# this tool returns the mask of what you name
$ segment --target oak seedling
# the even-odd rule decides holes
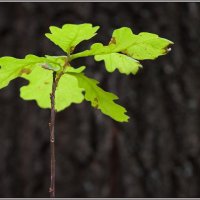
[[[130,28],[124,27],[114,30],[108,46],[101,43],[94,43],[89,49],[82,52],[74,53],[76,46],[84,40],[88,40],[95,36],[99,26],[92,26],[92,24],[86,23],[84,24],[64,24],[61,28],[54,26],[50,26],[50,32],[44,35],[65,52],[65,56],[51,56],[47,55],[40,57],[30,54],[22,59],[6,56],[0,58],[0,89],[6,87],[13,80],[19,77],[23,78],[29,81],[28,85],[20,87],[20,97],[25,100],[35,100],[40,108],[47,108],[51,109],[51,116],[49,125],[50,129],[51,161],[51,181],[49,191],[51,197],[55,197],[55,139],[54,135],[55,119],[55,113],[63,110],[68,107],[73,103],[80,103],[85,100],[90,102],[92,107],[98,109],[104,114],[119,122],[127,122],[129,118],[125,108],[115,102],[119,98],[114,94],[106,91],[98,86],[98,81],[85,75],[84,71],[86,67],[84,65],[77,68],[71,65],[71,61],[83,57],[93,56],[96,61],[104,61],[106,70],[111,73],[117,69],[120,73],[128,75],[131,74],[135,75],[142,66],[140,60],[153,60],[160,56],[167,54],[170,50],[169,46],[174,43],[166,39],[162,38],[155,34],[144,32],[135,35]]]

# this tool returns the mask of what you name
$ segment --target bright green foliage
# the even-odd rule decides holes
[[[134,74],[136,74],[140,66],[141,67],[143,66],[136,60],[123,54],[117,53],[110,53],[112,54],[99,55],[95,56],[95,60],[98,61],[104,60],[105,62],[106,68],[108,72],[112,72],[116,70],[118,67],[119,72],[122,73],[127,74],[127,75],[131,73]]]
[[[133,35],[131,29],[125,27],[123,28],[117,29],[113,32],[112,37],[108,45],[105,46],[101,43],[96,43],[91,46],[90,50],[88,50],[72,55],[72,59],[79,57],[91,56],[102,55],[120,52],[126,49],[132,42],[132,37]]]
[[[158,35],[150,33],[143,32],[137,35],[133,35],[133,44],[129,47],[122,52],[136,59],[140,60],[151,59],[155,59],[159,56],[164,55],[170,51],[170,48],[167,47],[171,44],[173,44],[172,42],[163,38],[160,38]]]
[[[52,85],[52,73],[54,73],[50,70],[46,70],[40,67],[36,67],[30,74],[24,74],[22,77],[28,80],[29,80],[29,84],[27,86],[23,86],[20,90],[20,95],[23,99],[28,100],[36,100],[38,105],[42,108],[49,108],[51,107],[50,100],[50,96]],[[76,78],[71,75],[67,74],[64,74],[60,79],[60,80],[57,87],[55,97],[55,103],[56,101],[55,107],[57,111],[61,111],[67,107],[72,103],[80,103],[83,101],[84,97],[82,93],[83,89],[82,89],[78,86],[78,82]]]
[[[40,63],[44,63],[45,62],[45,58],[43,57],[39,57],[32,55],[28,55],[23,59],[19,59],[11,57],[4,57],[0,58],[0,67],[1,65],[0,74],[0,88],[6,87],[9,83],[12,80],[18,77],[19,77],[24,73],[30,73],[33,67],[38,64]]]
[[[117,53],[121,44],[118,48],[115,44],[111,44],[107,46],[104,46],[100,43],[96,43],[91,46],[91,50],[87,50],[78,54],[74,54],[75,58],[78,57],[92,56],[95,55],[95,60],[97,61],[104,60],[105,62],[106,68],[108,72],[112,72],[116,69],[118,69],[121,73],[130,74],[130,73],[135,74],[142,65],[136,60],[126,55],[121,53]],[[72,59],[74,59],[73,55],[72,54]]]
[[[138,70],[138,68],[142,66],[137,60],[154,59],[160,56],[165,54],[169,51],[168,46],[174,43],[170,41],[159,37],[158,35],[149,33],[141,33],[137,35],[133,34],[130,28],[124,27],[114,31],[111,39],[107,47],[100,43],[96,43],[92,45],[90,50],[83,51],[83,52],[72,55],[72,59],[80,57],[91,56],[95,56],[95,60],[98,61],[104,60],[105,62],[106,68],[108,72],[112,72],[116,69],[119,69],[120,72],[128,75],[129,73],[135,74]]]
[[[101,110],[101,112],[120,122],[127,122],[129,117],[126,114],[126,109],[114,102],[119,98],[117,96],[102,89],[97,85],[99,82],[86,76],[83,73],[85,66],[74,68],[71,65],[71,61],[80,57],[93,56],[96,61],[104,61],[107,72],[112,72],[117,69],[120,73],[127,74],[136,74],[138,70],[142,66],[139,60],[154,59],[162,55],[166,54],[169,50],[168,46],[174,43],[166,39],[158,37],[158,35],[150,33],[139,33],[138,35],[134,34],[130,28],[124,27],[114,30],[112,36],[108,45],[104,45],[100,43],[92,44],[89,50],[73,54],[75,47],[81,42],[89,39],[96,35],[96,31],[100,28],[97,26],[93,27],[92,24],[82,24],[78,25],[72,24],[66,24],[60,28],[51,25],[49,34],[48,32],[45,36],[61,48],[67,54],[63,56],[48,56],[40,57],[33,55],[27,55],[24,59],[20,59],[11,57],[4,57],[0,58],[0,88],[6,87],[10,81],[18,77],[28,80],[30,82],[25,86],[21,87],[20,92],[20,96],[26,100],[35,100],[40,108],[51,108],[50,98],[50,94],[52,91],[53,73],[56,73],[56,77],[60,77],[57,86],[55,94],[55,107],[57,111],[61,111],[73,103],[81,103],[84,99],[91,102],[92,106]]]
[[[68,67],[66,68],[65,72],[70,73],[79,73],[83,72],[86,67],[84,66],[78,68]]]
[[[25,74],[30,74],[35,67],[42,67],[48,69],[50,69],[50,65],[51,66],[51,70],[56,71],[60,69],[59,62],[60,62],[60,58],[56,57],[51,57],[50,59],[50,56],[43,57],[39,57],[34,55],[28,55],[23,59],[19,59],[12,57],[1,57],[0,60],[0,67],[1,65],[0,72],[0,88],[6,87],[9,83],[12,80],[18,77],[24,76],[22,75]]]
[[[99,82],[94,79],[89,78],[83,74],[82,73],[78,73],[73,75],[78,79],[79,85],[79,87],[84,88],[85,92],[85,99],[88,101],[90,101],[92,106],[99,109],[105,114],[120,122],[127,122],[129,117],[124,113],[126,113],[126,109],[123,107],[115,103],[116,102],[113,101],[118,99],[118,97],[112,93],[104,91],[104,90],[97,86],[97,85]]]
[[[91,24],[83,24],[79,25],[69,24],[65,24],[60,28],[53,26],[50,27],[50,29],[51,33],[47,33],[45,34],[51,41],[57,45],[62,48],[62,50],[68,54],[72,53],[77,45],[81,42],[89,39],[96,35],[96,32],[99,28],[99,26],[94,27],[93,28]]]

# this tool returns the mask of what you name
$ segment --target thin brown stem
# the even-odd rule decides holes
[[[54,71],[53,76],[52,91],[50,95],[51,103],[51,114],[49,126],[50,128],[50,145],[51,163],[51,179],[49,191],[51,199],[55,197],[55,136],[54,132],[55,126],[55,117],[56,113],[55,106],[55,98],[56,84],[57,86],[56,79],[56,74]]]
[[[55,162],[56,162],[55,155],[55,118],[56,114],[55,103],[55,96],[56,88],[60,79],[63,74],[64,73],[61,73],[56,76],[56,72],[53,72],[53,76],[52,89],[50,96],[51,104],[51,114],[49,126],[50,128],[50,142],[51,166],[51,179],[49,191],[50,195],[51,198],[55,198],[55,171],[56,167]]]
[[[64,73],[64,69],[68,66],[67,58],[63,67],[63,71],[57,74],[58,73],[54,72],[53,73],[52,90],[50,95],[51,105],[51,114],[49,126],[50,130],[50,150],[51,168],[51,178],[49,190],[50,196],[51,198],[55,198],[55,175],[56,175],[55,171],[56,167],[55,150],[55,118],[56,114],[55,103],[55,95],[57,86],[59,81],[61,77]]]

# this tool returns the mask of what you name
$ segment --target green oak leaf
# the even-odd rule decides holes
[[[127,75],[131,74],[129,73],[136,74],[140,66],[141,68],[142,66],[139,61],[136,60],[132,58],[122,54],[118,53],[109,53],[111,54],[99,55],[95,56],[95,60],[98,61],[104,60],[105,61],[105,65],[108,72],[112,72],[116,70],[114,69],[118,69],[120,73],[123,73]]]
[[[20,88],[20,96],[25,100],[36,100],[37,104],[42,108],[51,108],[50,95],[52,88],[52,82],[53,76],[52,75],[53,71],[44,69],[40,67],[35,67],[37,68],[34,68],[31,74],[24,74],[22,77],[28,80],[29,84]],[[58,83],[58,85],[56,89],[55,98],[55,108],[58,112],[62,110],[71,105],[71,103],[80,103],[83,101],[84,97],[82,93],[83,89],[79,87],[77,79],[73,76],[67,73],[62,75]]]
[[[51,26],[50,29],[51,33],[46,33],[45,36],[51,40],[54,43],[59,46],[62,50],[68,54],[71,54],[74,50],[77,45],[81,42],[85,40],[89,40],[91,38],[96,35],[96,32],[99,28],[99,26],[92,27],[92,24],[86,23],[84,24],[77,25],[73,24],[66,24],[61,27],[63,28],[54,27],[56,26]]]
[[[47,59],[44,57],[40,57],[33,55],[27,55],[24,59],[20,59],[12,57],[7,56],[3,57],[0,58],[0,67],[1,65],[0,72],[0,88],[6,87],[9,83],[12,80],[16,78],[21,76],[23,74],[29,74],[36,65],[43,64],[47,62]]]
[[[174,43],[166,39],[162,38],[155,34],[144,32],[141,33],[135,36],[133,33],[133,38],[132,45],[131,45],[126,49],[122,51],[124,53],[138,60],[155,59],[160,56],[167,54],[170,50],[171,49],[167,47],[172,44]]]
[[[86,77],[83,73],[72,73],[77,79],[79,83],[79,87],[84,89],[85,91],[85,99],[88,101],[90,101],[92,106],[101,110],[102,113],[109,116],[115,120],[121,122],[127,122],[129,118],[125,113],[127,112],[125,108],[115,103],[114,100],[117,100],[118,98],[115,94],[108,92],[105,91],[96,85],[99,83],[97,80]]]
[[[81,57],[90,56],[94,56],[96,61],[104,60],[105,62],[106,68],[108,72],[112,72],[117,68],[120,72],[128,75],[129,73],[135,74],[142,65],[136,60],[154,59],[162,55],[166,54],[170,50],[168,46],[174,43],[166,39],[162,38],[155,34],[143,32],[137,35],[133,34],[131,28],[124,27],[115,30],[112,35],[112,37],[108,45],[104,45],[100,43],[96,43],[91,46],[90,50],[88,50],[75,54],[71,55],[71,60]]]
[[[78,68],[74,68],[70,66],[66,68],[65,72],[70,73],[70,72],[73,73],[79,73],[83,72],[86,67],[84,66],[82,66]]]
[[[162,38],[155,34],[143,32],[137,35],[133,34],[131,29],[126,27],[124,27],[115,30],[112,35],[112,37],[108,45],[104,45],[100,43],[96,43],[91,46],[90,50],[86,50],[82,52],[72,55],[72,60],[79,57],[92,56],[119,52],[125,54],[139,60],[149,59],[153,59],[157,58],[157,57],[165,54],[169,51],[167,51],[169,45],[173,44],[173,42],[169,40]],[[140,57],[138,57],[138,55],[134,55],[134,51],[137,54],[138,50],[140,53]],[[151,51],[153,52],[151,56],[147,56]]]

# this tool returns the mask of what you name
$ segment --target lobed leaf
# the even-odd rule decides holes
[[[94,56],[96,61],[104,60],[106,66],[107,72],[112,72],[117,68],[120,72],[128,75],[129,73],[135,74],[142,65],[136,60],[154,59],[169,52],[170,48],[169,50],[168,46],[174,43],[166,39],[162,38],[155,34],[143,32],[137,35],[133,34],[130,28],[124,27],[115,30],[112,35],[112,37],[108,45],[104,45],[100,43],[96,43],[92,45],[90,49],[73,55],[71,57],[72,60],[81,57],[90,56]]]
[[[170,50],[171,49],[167,47],[172,44],[174,43],[166,39],[162,38],[155,34],[144,32],[143,32],[137,35],[133,35],[133,38],[132,45],[130,46],[126,49],[122,51],[124,53],[138,60],[155,59],[160,56],[167,54]]]
[[[96,32],[99,28],[99,26],[92,27],[92,24],[86,23],[84,24],[77,25],[73,24],[66,24],[61,27],[63,28],[60,28],[53,26],[50,27],[50,32],[52,33],[46,33],[45,36],[51,40],[54,43],[59,46],[62,50],[68,54],[71,54],[74,50],[77,45],[81,42],[85,40],[89,40],[91,38],[96,35]]]
[[[109,53],[111,54],[99,55],[95,56],[95,60],[98,61],[104,60],[105,61],[105,65],[108,72],[112,72],[116,70],[114,69],[118,69],[120,73],[125,73],[123,74],[129,75],[130,73],[135,74],[136,74],[140,66],[141,67],[143,66],[136,60],[132,58],[122,54],[118,53]]]
[[[8,56],[0,58],[0,67],[1,65],[0,72],[0,88],[6,87],[9,83],[12,80],[24,74],[29,74],[35,66],[41,63],[45,63],[46,62],[46,58],[42,57],[38,57],[34,55],[28,55],[23,59],[19,59],[12,57],[8,57]]]
[[[20,88],[20,96],[25,100],[35,100],[40,108],[51,108],[50,95],[52,87],[52,81],[53,76],[52,75],[53,71],[44,69],[39,67],[38,68],[34,68],[31,74],[24,74],[23,77],[29,81],[29,84]],[[66,74],[62,75],[58,83],[58,85],[56,89],[55,98],[55,110],[60,111],[71,105],[71,103],[80,103],[83,101],[84,97],[82,93],[83,89],[79,87],[77,79],[73,76],[69,74]]]
[[[102,113],[109,116],[115,120],[121,122],[127,122],[129,118],[125,113],[126,113],[126,109],[123,107],[115,103],[116,102],[113,101],[118,99],[118,97],[112,93],[104,91],[104,90],[97,86],[97,85],[99,82],[94,79],[89,78],[87,77],[82,73],[71,73],[77,78],[79,85],[79,87],[83,88],[85,91],[85,99],[88,101],[90,101],[92,106],[101,110]]]

